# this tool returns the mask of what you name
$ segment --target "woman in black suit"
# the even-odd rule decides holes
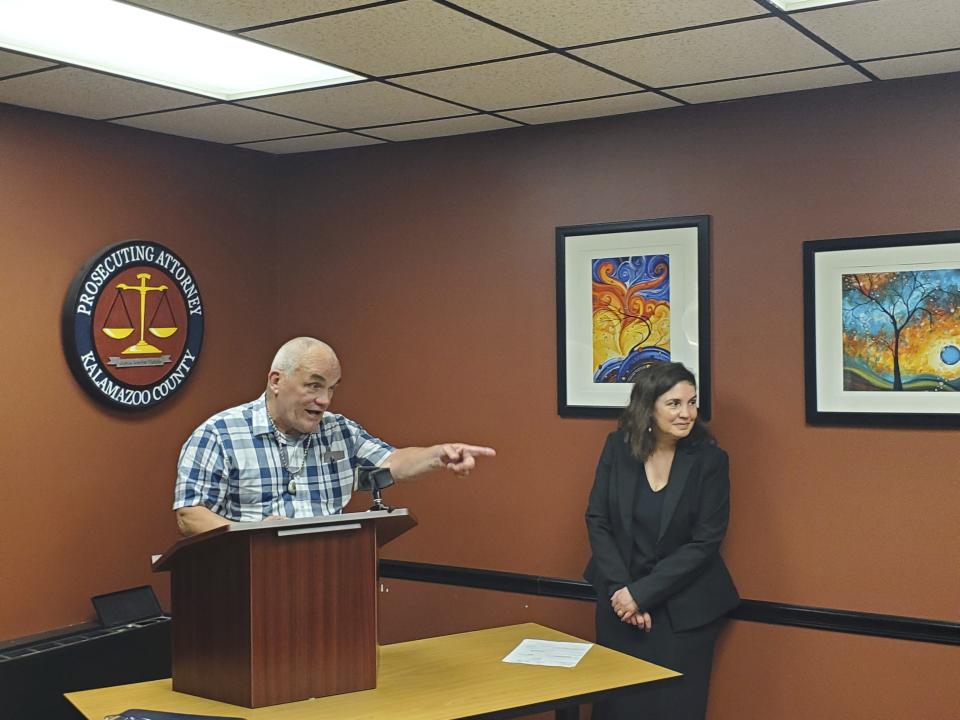
[[[684,673],[682,678],[654,683],[631,694],[595,705],[595,719],[637,719],[704,720],[714,646],[724,615],[739,603],[737,591],[718,550],[727,528],[729,513],[728,459],[697,416],[695,376],[680,363],[662,363],[643,370],[615,432],[608,437],[599,462],[586,514],[592,557],[583,575],[597,589],[596,636],[599,644]]]

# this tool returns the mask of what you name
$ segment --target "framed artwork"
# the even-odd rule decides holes
[[[625,408],[638,373],[654,362],[680,361],[697,376],[700,416],[710,419],[709,266],[709,216],[671,218],[560,227],[556,228],[558,372],[558,413],[565,417],[615,417]]]
[[[806,419],[812,424],[935,427],[960,427],[960,231],[808,241],[803,244]]]

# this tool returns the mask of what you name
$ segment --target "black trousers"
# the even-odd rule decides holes
[[[673,630],[666,608],[658,608],[651,612],[652,629],[649,633],[620,621],[608,602],[601,600],[596,609],[596,635],[598,644],[683,673],[683,677],[651,683],[625,695],[594,704],[593,720],[705,720],[709,683],[715,643],[723,622],[723,618],[702,627],[680,632]]]

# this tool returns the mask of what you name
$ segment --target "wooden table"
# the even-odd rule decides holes
[[[172,691],[170,679],[70,693],[65,696],[90,720],[102,720],[106,716],[134,708],[173,712],[242,717],[251,720],[384,720],[436,720],[513,718],[554,709],[559,720],[579,717],[579,705],[633,686],[678,676],[678,673],[596,645],[591,648],[575,668],[520,665],[501,661],[523,638],[579,642],[583,640],[537,624],[528,623],[382,646],[379,652],[378,685],[376,689],[254,709],[244,708]]]

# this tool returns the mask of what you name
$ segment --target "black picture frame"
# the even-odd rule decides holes
[[[667,359],[682,362],[697,376],[700,416],[707,421],[711,416],[710,329],[710,218],[706,215],[563,226],[556,228],[556,274],[558,414],[564,417],[617,417],[627,403],[637,363]],[[595,363],[593,299],[596,292],[593,274],[597,260],[608,259],[612,261],[667,257],[669,348],[668,355],[654,345],[637,350],[638,345],[622,352],[618,374],[624,380],[596,382],[597,372],[609,378],[618,357]],[[639,317],[648,323],[645,311]]]
[[[806,422],[815,425],[935,428],[960,427],[960,230],[804,241],[803,248],[804,360]],[[938,369],[935,354],[938,350],[942,368]]]

